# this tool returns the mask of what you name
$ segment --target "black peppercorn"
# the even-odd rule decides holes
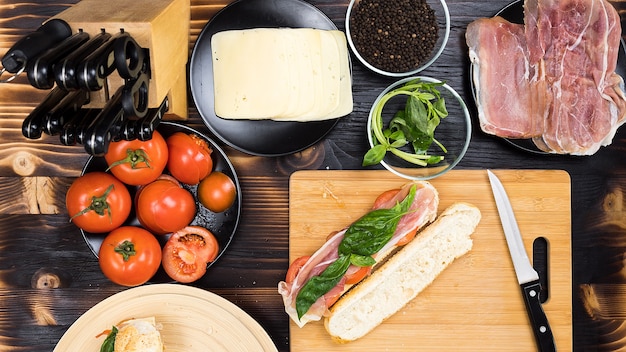
[[[356,49],[366,62],[379,69],[393,73],[412,71],[428,60],[434,49],[438,39],[438,25],[434,10],[423,0],[361,0],[352,10],[350,25],[351,38]]]

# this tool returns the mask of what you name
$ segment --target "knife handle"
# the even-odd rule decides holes
[[[15,74],[25,69],[26,63],[30,60],[49,49],[61,41],[69,37],[72,33],[71,27],[64,21],[60,19],[51,19],[42,25],[35,31],[30,33],[15,43],[3,57],[1,61],[2,65],[6,71]]]
[[[539,281],[532,281],[530,283],[520,284],[524,300],[535,338],[537,343],[538,351],[543,352],[551,352],[556,350],[553,334],[542,306],[540,298],[541,287]]]

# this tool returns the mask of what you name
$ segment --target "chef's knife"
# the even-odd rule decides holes
[[[494,173],[487,169],[490,182],[506,239],[517,277],[522,293],[539,352],[556,351],[553,334],[544,311],[541,304],[540,297],[541,285],[540,287],[539,276],[532,266],[526,252],[518,226],[510,202],[503,185]]]

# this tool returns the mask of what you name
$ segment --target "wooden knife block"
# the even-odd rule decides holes
[[[133,37],[142,48],[149,50],[151,76],[149,88],[149,108],[157,108],[167,95],[169,102],[169,110],[165,119],[186,119],[188,115],[186,73],[186,66],[189,54],[188,46],[190,25],[190,0],[82,0],[53,18],[65,19],[75,33],[81,30],[93,36],[104,30],[113,35],[122,29]],[[91,102],[84,108],[103,108],[108,98],[105,89],[91,93]],[[112,95],[125,81],[115,72],[107,78],[109,95]]]

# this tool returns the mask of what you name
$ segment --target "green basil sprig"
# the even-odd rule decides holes
[[[391,239],[401,218],[408,213],[415,197],[417,187],[413,186],[405,199],[389,209],[378,209],[369,212],[352,224],[346,231],[343,238],[338,247],[338,258],[325,269],[321,274],[311,277],[302,287],[296,298],[296,309],[299,319],[303,316],[317,300],[336,286],[348,270],[350,264],[362,267],[372,266],[377,262],[371,256],[381,250]]]
[[[448,150],[438,141],[434,137],[435,128],[440,124],[440,120],[448,116],[448,112],[445,105],[445,100],[436,87],[443,85],[443,82],[425,82],[415,78],[400,87],[387,92],[374,107],[372,114],[371,131],[373,137],[374,145],[365,155],[362,164],[364,166],[374,165],[382,161],[388,151],[389,152],[408,162],[421,166],[438,163],[444,159],[444,155],[433,155],[427,153],[429,148],[434,142],[445,154]],[[396,113],[386,129],[383,125],[382,112],[385,104],[392,98],[399,95],[407,96],[405,108]],[[411,145],[411,152],[400,149],[407,145]]]

